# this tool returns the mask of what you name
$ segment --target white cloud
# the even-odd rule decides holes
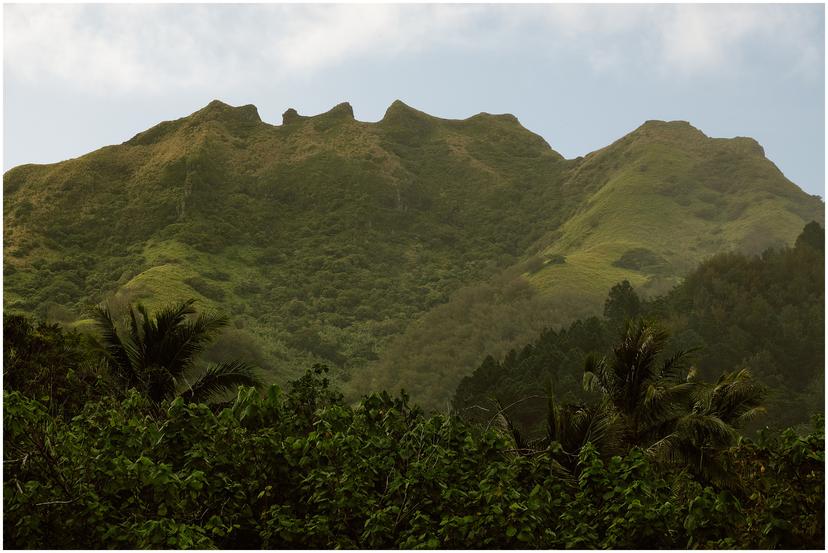
[[[801,32],[804,21],[788,20],[786,24],[778,17],[785,12],[778,7],[769,6],[721,5],[717,6],[677,5],[659,27],[664,62],[684,71],[700,70],[709,67],[721,67],[735,56],[742,55],[741,48],[750,44],[749,39],[760,40],[771,40],[782,43]]]
[[[778,55],[789,57],[804,75],[823,65],[823,45],[821,22],[823,17],[820,6],[683,4],[679,5],[611,5],[607,6],[557,5],[546,8],[541,19],[547,31],[548,42],[568,53],[580,53],[595,71],[628,71],[636,66],[645,66],[670,77],[736,70],[757,46],[773,45]]]
[[[188,35],[181,32],[180,24],[167,21],[156,6],[120,6],[116,8],[66,5],[41,6],[17,5],[6,6],[5,19],[4,62],[9,75],[29,81],[56,81],[95,93],[104,93],[135,89],[156,90],[160,87],[184,85],[195,77],[192,65],[173,68],[170,60],[183,57],[194,59],[192,55],[181,56],[188,48]]]
[[[462,43],[461,31],[477,9],[440,6],[343,5],[275,6],[176,6],[126,5],[58,6],[6,5],[4,64],[12,77],[32,81],[54,79],[91,92],[139,90],[153,92],[190,86],[206,86],[234,79],[272,78],[273,73],[313,72],[341,62],[365,56],[382,57],[414,52],[440,44]]]
[[[289,69],[312,70],[358,56],[388,56],[419,51],[428,47],[431,40],[442,42],[461,42],[460,33],[477,10],[467,8],[457,9],[442,7],[410,7],[406,9],[389,5],[358,5],[348,6],[338,5],[334,6],[315,6],[302,13],[298,19],[290,19],[283,35],[274,45],[274,58],[283,61]]]
[[[805,74],[823,65],[822,43],[813,39],[820,29],[812,7],[762,5],[598,6],[576,5],[531,6],[325,5],[85,5],[5,5],[5,65],[8,78],[67,86],[92,94],[135,92],[162,94],[181,89],[212,87],[237,81],[248,86],[273,80],[274,76],[307,75],[347,62],[390,58],[446,48],[475,50],[538,47],[547,48],[550,55],[584,60],[595,72],[626,71],[644,64],[670,76],[730,70],[738,66],[756,43],[772,44]]]

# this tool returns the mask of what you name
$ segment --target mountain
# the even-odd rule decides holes
[[[222,308],[238,322],[230,345],[249,350],[257,343],[264,351],[259,355],[277,374],[297,374],[314,360],[352,368],[375,358],[388,337],[466,283],[482,278],[515,261],[531,242],[581,200],[561,192],[558,175],[568,164],[538,136],[522,128],[514,117],[481,114],[464,121],[441,121],[395,101],[378,124],[355,122],[350,106],[344,103],[317,117],[303,117],[288,109],[280,127],[262,123],[253,105],[236,108],[214,102],[188,117],[160,124],[120,145],[108,147],[79,158],[52,165],[18,167],[5,174],[5,307],[71,321],[82,315],[83,305],[113,298],[118,302],[141,299],[151,307],[191,295],[205,308]]]
[[[449,399],[442,391],[452,389],[488,355],[500,356],[534,339],[544,328],[560,326],[601,312],[610,287],[627,279],[644,297],[667,292],[702,261],[719,252],[736,251],[755,254],[769,247],[791,244],[806,223],[812,220],[824,222],[824,204],[793,185],[764,154],[761,147],[752,138],[711,139],[687,123],[650,121],[613,144],[573,162],[562,175],[564,191],[579,191],[584,199],[563,224],[552,229],[523,253],[522,262],[484,283],[477,283],[456,292],[448,302],[431,310],[390,343],[386,355],[371,370],[374,389],[403,387],[432,407],[446,407]]]
[[[296,376],[313,361],[333,365],[354,394],[381,382],[412,389],[425,404],[437,407],[485,356],[526,341],[541,328],[598,311],[609,287],[623,278],[652,293],[667,290],[704,257],[726,250],[756,251],[773,244],[790,244],[808,220],[824,221],[824,205],[789,182],[751,139],[711,139],[684,122],[649,122],[610,146],[582,158],[567,161],[510,115],[479,114],[464,120],[439,119],[395,101],[378,123],[357,122],[347,102],[314,117],[287,110],[280,126],[262,122],[254,106],[231,107],[216,100],[188,117],[160,124],[126,141],[59,164],[18,166],[4,174],[4,307],[88,329],[83,309],[91,303],[141,301],[151,307],[191,296],[205,309],[223,309],[236,322],[210,354],[251,356],[279,380]]]
[[[692,269],[703,259],[719,251],[736,250],[757,254],[769,247],[791,243],[805,222],[822,216],[823,203],[806,196],[767,159],[761,146],[750,138],[711,139],[687,123],[650,121],[610,146],[585,157],[571,176],[568,186],[587,188],[598,183],[600,187],[584,203],[578,213],[550,236],[541,255],[567,257],[567,263],[548,265],[531,279],[543,290],[557,291],[561,282],[590,281],[603,296],[610,286],[625,278],[652,291],[661,291],[676,283],[676,277]]]

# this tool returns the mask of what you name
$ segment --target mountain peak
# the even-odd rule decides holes
[[[686,121],[670,121],[648,120],[637,129],[626,136],[631,137],[642,138],[646,140],[679,144],[702,144],[724,146],[728,149],[746,154],[765,157],[764,149],[755,139],[748,137],[718,138],[709,137],[700,130]]]
[[[347,118],[354,119],[354,115],[352,106],[347,102],[342,102],[333,107],[331,110],[321,115],[334,115]]]
[[[399,99],[395,99],[390,105],[388,109],[388,110],[395,109],[404,109],[410,110],[414,109],[412,108]]]
[[[631,134],[635,134],[647,136],[680,135],[694,136],[702,138],[708,138],[703,132],[686,121],[680,120],[667,121],[659,120],[647,120]]]
[[[520,122],[516,116],[512,114],[508,113],[499,114],[495,114],[487,112],[481,112],[469,118],[472,120],[478,119],[483,120],[490,119],[512,123],[522,126]]]
[[[385,121],[400,118],[430,118],[432,116],[411,107],[398,99],[393,101],[387,109],[385,114],[382,120]]]
[[[205,106],[204,110],[211,109],[225,109],[233,107],[217,99],[214,99]]]
[[[326,121],[355,120],[352,106],[347,102],[341,102],[326,112],[312,116],[306,116],[300,115],[296,109],[292,108],[288,108],[282,115],[282,124],[287,125],[311,119],[319,121]]]
[[[283,125],[291,124],[305,119],[308,117],[303,116],[298,113],[296,109],[292,108],[288,108],[282,115],[282,121]]]
[[[136,135],[124,143],[132,146],[153,144],[161,142],[182,128],[190,126],[197,126],[209,122],[220,122],[232,132],[239,132],[243,129],[247,129],[253,125],[262,123],[256,107],[251,104],[237,107],[231,106],[219,100],[213,100],[204,107],[188,116],[171,121],[164,121]]]
[[[251,104],[235,107],[227,104],[219,100],[213,100],[206,106],[191,115],[192,120],[196,122],[202,122],[214,120],[232,122],[261,123],[261,119],[255,106]]]
[[[747,151],[765,158],[765,152],[763,146],[756,140],[750,137],[735,137],[730,139],[731,143]]]

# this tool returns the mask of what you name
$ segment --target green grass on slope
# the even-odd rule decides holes
[[[650,122],[618,143],[585,159],[584,166],[596,165],[609,172],[604,185],[587,200],[582,211],[567,221],[543,251],[545,255],[558,254],[566,256],[567,264],[548,265],[531,279],[542,291],[577,286],[587,295],[602,297],[607,286],[623,278],[640,282],[652,279],[653,283],[681,275],[705,258],[720,251],[739,250],[756,253],[768,247],[791,243],[806,222],[813,220],[824,221],[823,205],[796,188],[764,157],[758,145],[748,139],[708,139],[687,124]],[[621,273],[615,265],[625,254],[643,249],[667,263],[656,272]],[[584,181],[579,173],[573,181]],[[588,282],[584,282],[585,272],[589,274]]]

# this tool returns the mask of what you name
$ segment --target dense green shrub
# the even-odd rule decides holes
[[[184,279],[184,282],[197,292],[206,297],[218,301],[223,300],[225,295],[224,291],[221,287],[210,282],[200,277],[191,277]]]
[[[115,394],[117,389],[103,362],[93,351],[85,336],[75,332],[66,332],[57,324],[35,323],[20,315],[4,314],[3,323],[3,386],[5,391],[17,391],[41,402],[49,414],[71,416],[77,413],[86,401]]]

